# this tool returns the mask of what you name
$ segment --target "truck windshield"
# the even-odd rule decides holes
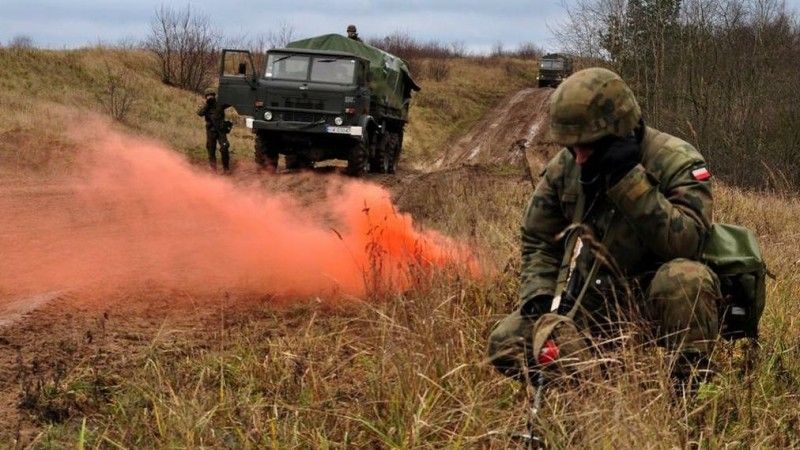
[[[356,61],[352,59],[343,59],[319,57],[314,57],[312,62],[311,75],[311,81],[348,84],[353,83],[355,72]]]
[[[559,60],[542,60],[540,64],[540,68],[546,70],[563,70],[564,64],[563,66],[563,61]]]
[[[296,80],[306,80],[308,75],[309,57],[301,55],[271,54],[268,57],[265,77],[270,78]]]

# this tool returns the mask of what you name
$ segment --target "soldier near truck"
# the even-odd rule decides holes
[[[523,218],[520,306],[497,325],[489,339],[489,354],[494,365],[502,374],[523,379],[529,363],[544,354],[549,362],[557,348],[538,347],[559,324],[542,322],[571,313],[578,335],[609,336],[620,321],[635,320],[645,324],[655,342],[667,349],[675,358],[673,376],[678,389],[695,386],[707,372],[710,354],[721,328],[718,310],[722,298],[718,276],[699,257],[711,226],[713,204],[708,172],[703,156],[688,143],[645,125],[633,92],[618,75],[606,69],[595,68],[579,71],[564,81],[551,97],[551,137],[565,148],[550,161],[533,194]],[[603,259],[574,232],[562,241],[556,237],[573,223],[588,228],[609,254]]]
[[[356,26],[351,24],[347,27],[346,31],[347,33],[347,37],[358,42],[363,42],[361,38],[359,37]]]
[[[246,123],[255,135],[255,159],[257,163],[272,170],[276,169],[279,154],[285,155],[287,168],[303,168],[319,161],[332,159],[347,160],[347,174],[359,176],[367,172],[394,173],[402,148],[412,91],[419,90],[403,60],[376,48],[337,34],[330,34],[288,43],[286,48],[270,50],[266,56],[266,67],[255,71],[249,51],[240,50],[223,50],[223,63],[219,89],[220,101],[233,106],[240,115],[247,116]],[[243,62],[235,73],[230,74],[225,65],[232,55],[238,55]]]
[[[219,149],[223,170],[227,174],[230,170],[230,159],[229,142],[226,134],[230,131],[230,123],[225,120],[224,107],[216,100],[216,92],[212,89],[207,89],[204,96],[205,101],[197,111],[197,115],[203,117],[205,121],[206,137],[206,147],[208,155],[208,163],[211,170],[217,171],[216,154],[217,146],[219,143]]]

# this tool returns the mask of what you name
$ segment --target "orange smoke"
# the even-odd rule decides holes
[[[478,267],[467,248],[433,231],[416,228],[410,215],[396,212],[387,190],[372,183],[330,176],[323,182],[326,186],[311,206],[292,196],[268,191],[254,182],[248,185],[198,170],[159,143],[115,132],[102,124],[92,124],[92,134],[80,130],[78,136],[89,148],[81,154],[82,161],[68,182],[47,186],[0,188],[0,293],[33,292],[60,289],[87,289],[146,282],[184,289],[243,289],[283,295],[363,295],[372,289],[399,291],[408,288],[420,271],[453,264],[476,275]]]

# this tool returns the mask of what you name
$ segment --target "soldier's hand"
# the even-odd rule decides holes
[[[641,146],[635,135],[632,133],[624,138],[617,138],[609,140],[596,148],[594,152],[587,162],[581,169],[581,180],[585,182],[593,180],[598,176],[607,175],[609,180],[609,186],[615,185],[626,174],[641,161]]]
[[[544,314],[550,312],[553,299],[553,295],[538,295],[526,301],[522,306],[521,311],[521,316],[529,318],[537,318]]]

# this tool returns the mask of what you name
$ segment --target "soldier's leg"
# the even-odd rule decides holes
[[[230,168],[230,162],[229,142],[226,133],[220,133],[218,139],[220,146],[220,151],[223,170],[227,172]]]
[[[656,327],[656,336],[660,344],[674,352],[677,357],[675,375],[679,378],[689,376],[690,372],[698,368],[704,369],[719,333],[719,323],[718,306],[721,300],[720,284],[716,275],[705,264],[685,259],[676,259],[661,266],[655,275],[650,285],[645,309]]]
[[[216,170],[216,153],[217,133],[212,129],[206,128],[206,147],[208,155],[208,159],[209,165],[212,170]]]
[[[526,350],[532,343],[532,327],[535,321],[529,318],[523,317],[518,309],[504,318],[494,328],[489,338],[488,353],[491,362],[498,371],[507,376],[517,379],[522,380],[525,374],[523,370],[526,364]]]

